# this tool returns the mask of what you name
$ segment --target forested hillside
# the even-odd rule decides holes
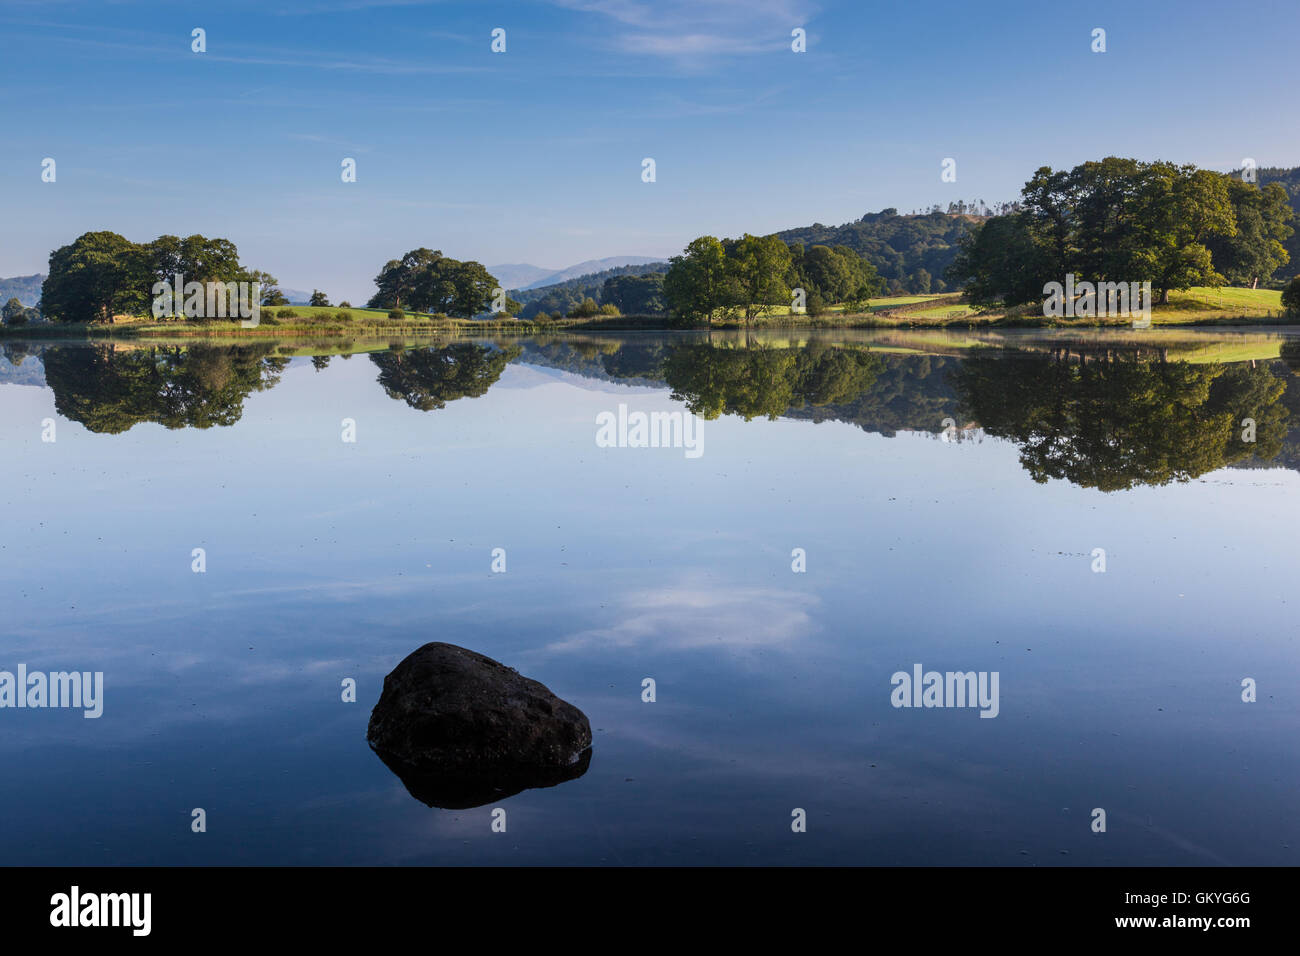
[[[624,276],[635,276],[666,273],[669,267],[668,261],[639,265],[628,265],[613,268],[568,280],[564,282],[529,290],[511,291],[511,297],[522,303],[524,307],[519,314],[522,318],[532,318],[541,312],[565,315],[589,298],[598,303],[603,303],[603,290],[606,279]]]
[[[959,242],[975,224],[984,221],[985,216],[935,211],[919,215],[899,215],[896,209],[890,208],[839,226],[827,226],[820,223],[781,231],[775,234],[789,244],[847,246],[866,258],[878,271],[889,294],[943,292],[949,289],[943,275],[956,255]]]

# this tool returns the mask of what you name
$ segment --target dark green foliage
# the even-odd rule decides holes
[[[599,307],[593,298],[587,298],[567,314],[569,318],[590,318],[599,314]]]
[[[1086,281],[1150,282],[1163,303],[1171,290],[1236,281],[1244,285],[1266,277],[1287,257],[1281,241],[1290,236],[1290,210],[1279,187],[1260,190],[1222,174],[1185,165],[1110,157],[1057,172],[1042,166],[1024,186],[1019,212],[991,219],[966,240],[948,272],[949,280],[966,286],[973,301],[1013,305],[1041,300],[1046,282],[1063,282],[1068,273]]]
[[[806,294],[805,305],[813,315],[810,303],[814,296],[819,300],[823,311],[827,304],[844,302],[853,310],[865,308],[871,296],[878,293],[881,283],[874,266],[848,246],[835,246],[815,245],[807,250],[798,245],[791,247],[791,264],[786,277],[786,284],[791,288],[803,288]]]
[[[1296,216],[1300,218],[1300,167],[1288,168],[1277,168],[1269,167],[1256,170],[1257,182],[1261,189],[1275,183],[1284,190],[1288,198],[1288,204]],[[1289,237],[1283,241],[1283,246],[1289,255],[1289,260],[1277,268],[1273,276],[1274,284],[1283,283],[1289,278],[1300,274],[1300,228],[1296,228]]]
[[[112,232],[87,232],[70,245],[59,248],[50,254],[48,274],[42,288],[42,312],[53,320],[69,322],[110,321],[115,314],[139,314],[146,310],[152,274],[145,249]]]
[[[978,226],[963,240],[961,248],[950,269],[950,276],[963,286],[972,303],[979,305],[998,305],[1011,306],[1040,299],[1044,282],[1053,281],[1049,259],[1035,242],[1024,219],[1017,215],[995,217]]]
[[[263,282],[263,305],[267,305],[267,285],[274,294],[274,278],[262,272],[251,272],[240,265],[236,247],[230,240],[193,235],[183,238],[165,235],[145,244],[133,243],[114,232],[83,233],[75,242],[51,252],[48,273],[42,287],[42,313],[55,321],[111,321],[114,315],[146,315],[152,310],[154,283],[164,282],[170,287],[178,274],[184,282]],[[173,303],[173,309],[179,312],[181,303]]]
[[[827,226],[820,223],[779,232],[775,234],[790,245],[846,247],[866,259],[888,286],[902,292],[921,293],[924,282],[922,270],[931,277],[943,275],[957,253],[961,239],[983,218],[966,214],[947,214],[937,211],[921,215],[899,216],[893,208],[877,213],[869,213],[859,220],[839,226]]]
[[[1300,274],[1290,281],[1283,291],[1281,298],[1281,302],[1283,307],[1293,314],[1300,314]]]
[[[417,312],[438,312],[467,319],[490,309],[493,291],[500,286],[482,264],[474,261],[463,262],[443,256],[440,251],[421,248],[409,252],[400,260],[390,260],[375,280],[378,290],[368,303],[369,308],[406,309]]]
[[[777,236],[758,237],[747,234],[739,240],[719,240],[708,235],[692,241],[680,256],[673,257],[664,284],[664,297],[675,320],[686,325],[702,321],[710,325],[715,317],[743,316],[747,323],[776,307],[788,307],[795,304],[793,290],[803,290],[806,309],[809,296],[816,295],[823,311],[826,302],[844,302],[854,309],[866,308],[867,300],[879,290],[879,279],[873,266],[850,248],[816,245],[809,249],[789,246]]]
[[[661,272],[648,274],[615,276],[605,280],[602,287],[600,301],[604,304],[613,304],[624,315],[659,315],[668,311],[663,291],[665,277]]]

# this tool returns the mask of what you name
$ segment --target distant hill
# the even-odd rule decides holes
[[[622,265],[583,275],[545,286],[513,291],[512,296],[526,307],[519,312],[521,318],[531,318],[540,312],[552,313],[556,311],[566,313],[587,298],[591,298],[600,304],[602,300],[602,291],[605,280],[616,276],[666,273],[670,263],[660,260],[649,260],[643,264]]]
[[[504,287],[512,291],[524,291],[557,285],[575,279],[626,266],[637,266],[665,262],[661,259],[638,256],[612,256],[599,259],[584,261],[560,270],[549,270],[529,264],[508,264],[488,267],[488,271],[500,281]]]
[[[488,270],[506,289],[511,290],[526,288],[532,283],[555,275],[559,270],[541,267],[525,263],[517,264],[503,264],[488,266]]]
[[[775,234],[789,244],[847,246],[866,258],[873,264],[891,292],[925,293],[947,291],[944,273],[956,255],[960,239],[987,217],[960,213],[933,212],[916,215],[901,215],[891,208],[877,213],[868,213],[858,220],[837,226],[827,226],[820,223],[781,231]]]
[[[25,307],[35,307],[40,298],[42,284],[45,277],[42,273],[33,275],[8,278],[0,278],[0,306],[7,302],[12,298],[17,297]]]

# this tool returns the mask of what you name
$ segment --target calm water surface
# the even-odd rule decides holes
[[[0,588],[5,607],[0,669],[104,671],[103,717],[67,710],[0,709],[0,808],[5,864],[1267,864],[1300,863],[1296,608],[1300,386],[1283,333],[1182,333],[1134,339],[1049,335],[621,336],[429,343],[314,359],[281,342],[202,347],[6,344],[0,372]],[[386,674],[413,649],[434,640],[460,644],[517,668],[586,712],[595,735],[590,769],[578,779],[466,811],[422,805],[366,746],[366,724]],[[923,669],[999,673],[999,716],[982,720],[975,708],[893,708],[891,674]],[[597,446],[597,416],[696,409],[702,450]],[[493,806],[508,811],[507,833],[490,831]],[[807,811],[807,833],[791,832],[792,809]],[[1106,833],[1091,832],[1092,808],[1107,811]],[[208,832],[191,833],[191,810],[202,807]],[[340,699],[343,679],[356,679],[357,702]],[[1243,678],[1257,681],[1257,702],[1243,703]],[[656,681],[656,702],[641,701],[645,677]],[[495,548],[505,549],[506,572],[491,571]],[[206,551],[206,572],[192,571],[194,548]]]

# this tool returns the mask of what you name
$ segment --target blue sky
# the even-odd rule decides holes
[[[809,2],[802,0],[527,0],[508,4],[410,0],[225,0],[218,2],[0,1],[0,107],[7,147],[0,154],[0,276],[44,272],[50,250],[91,229],[112,229],[140,242],[163,233],[220,235],[235,240],[246,263],[273,272],[287,288],[322,288],[334,298],[365,299],[383,262],[419,245],[487,263],[526,262],[554,268],[609,255],[671,255],[697,234],[761,233],[817,221],[833,225],[891,205],[903,210],[959,199],[1012,200],[1033,170],[1117,154],[1229,169],[1251,156],[1261,165],[1300,165],[1300,128],[1293,122],[1289,73],[1300,6],[1287,0],[1234,5],[1200,0],[1133,2]],[[357,183],[339,180],[343,157],[357,160]],[[957,183],[939,181],[945,157],[957,159]],[[790,51],[794,27],[807,29],[807,53]],[[207,31],[207,53],[190,52],[194,27]],[[39,180],[44,157],[57,160],[57,182]],[[491,30],[506,29],[506,53],[491,53]],[[656,159],[657,182],[641,182],[642,158]],[[1107,53],[1091,53],[1091,32],[1106,29]]]

